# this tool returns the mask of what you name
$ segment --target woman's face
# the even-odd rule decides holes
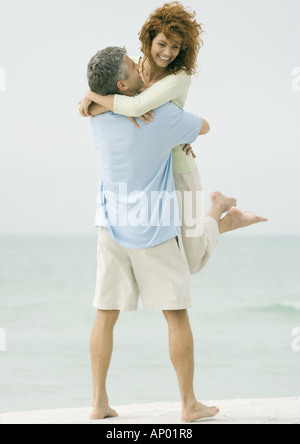
[[[154,62],[161,68],[166,68],[170,64],[176,59],[180,52],[182,40],[178,34],[174,34],[174,40],[172,41],[168,40],[162,32],[153,39],[151,51],[151,55]]]

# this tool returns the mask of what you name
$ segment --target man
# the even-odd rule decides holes
[[[155,118],[151,125],[142,123],[138,132],[128,118],[111,113],[96,116],[91,121],[94,141],[102,169],[95,226],[99,226],[97,280],[94,304],[98,311],[91,338],[91,356],[93,376],[94,399],[91,419],[100,419],[118,415],[109,405],[106,389],[106,379],[113,348],[113,331],[121,310],[137,310],[140,295],[145,309],[163,311],[169,327],[170,356],[177,374],[182,404],[182,420],[189,421],[215,416],[219,411],[216,407],[207,407],[196,400],[193,387],[194,371],[193,339],[187,311],[191,306],[189,282],[190,274],[187,262],[181,246],[180,229],[176,199],[170,200],[175,191],[172,169],[171,148],[181,143],[189,144],[195,141],[199,134],[206,134],[209,129],[207,122],[194,115],[186,113],[173,104],[169,103],[155,110]],[[119,93],[132,96],[138,93],[142,86],[137,65],[127,55],[125,49],[110,47],[97,53],[89,63],[88,76],[90,88],[101,94]],[[212,204],[208,215],[214,218],[219,225],[221,233],[250,223],[250,215],[229,214],[221,220],[222,214],[232,209],[236,201],[215,191],[212,196]]]

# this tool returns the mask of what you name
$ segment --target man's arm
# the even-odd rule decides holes
[[[210,126],[208,122],[204,119],[202,117],[202,125],[199,135],[203,135],[207,134],[210,130]]]
[[[202,125],[199,135],[206,135],[210,130],[210,126],[208,122],[204,119],[202,117]],[[185,152],[187,156],[190,155],[191,155],[195,158],[197,157],[193,150],[191,145],[189,144],[182,144],[182,148],[183,152]]]
[[[165,105],[161,114],[164,119],[165,123],[166,131],[169,132],[168,136],[171,142],[172,139],[175,147],[181,143],[191,144],[194,143],[197,139],[199,135],[203,135],[209,133],[209,125],[207,121],[194,114],[182,110],[175,105],[171,103]]]

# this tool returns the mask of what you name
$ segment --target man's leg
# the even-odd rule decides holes
[[[113,331],[119,316],[120,311],[108,311],[98,310],[94,327],[92,333],[90,343],[91,358],[93,379],[93,410],[90,417],[92,419],[103,419],[106,417],[113,417],[118,416],[117,412],[110,408],[108,402],[108,398],[106,390],[106,381],[108,370],[110,364],[113,348]]]
[[[197,401],[194,392],[194,343],[187,310],[181,310],[175,311],[163,311],[165,317],[168,323],[169,329],[169,338],[170,356],[177,375],[181,395],[182,409],[182,419],[189,422],[204,418],[212,417],[218,414],[219,410],[215,407],[208,407],[202,404]]]

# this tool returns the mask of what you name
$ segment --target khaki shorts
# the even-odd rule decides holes
[[[181,237],[171,239],[154,247],[146,249],[131,249],[123,247],[116,243],[105,228],[99,228],[98,247],[98,259],[96,288],[93,306],[98,309],[104,310],[137,311],[140,295],[145,310],[181,310],[191,308],[190,283],[190,273],[181,242]]]

